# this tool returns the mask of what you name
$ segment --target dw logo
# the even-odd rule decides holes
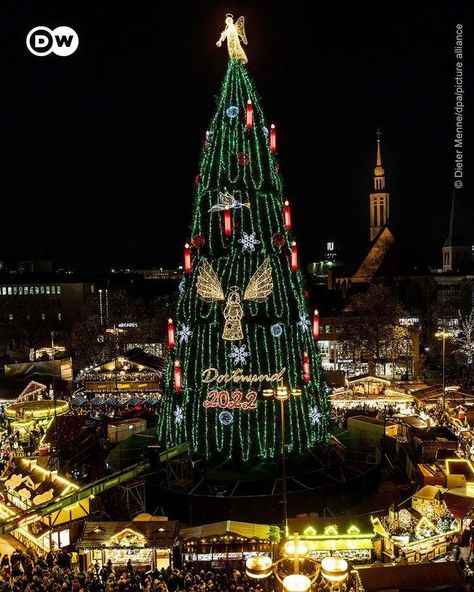
[[[26,44],[29,51],[36,56],[46,56],[53,52],[55,54],[63,57],[68,56],[75,52],[79,44],[79,39],[77,33],[71,28],[67,26],[60,26],[52,30],[47,27],[42,26],[38,26],[29,31],[26,40]]]

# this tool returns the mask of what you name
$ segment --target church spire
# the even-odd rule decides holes
[[[374,170],[374,189],[377,191],[385,189],[385,173],[384,169],[382,165],[381,150],[381,129],[378,127],[376,132],[377,138],[377,157],[376,166]]]
[[[377,140],[377,156],[376,165],[374,169],[374,189],[370,196],[370,240],[373,241],[383,227],[387,226],[389,217],[389,193],[386,192],[385,175],[385,171],[382,164],[381,149],[381,131],[379,127],[376,132]]]

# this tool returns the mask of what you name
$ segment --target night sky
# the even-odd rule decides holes
[[[129,2],[37,1],[6,0],[0,7],[0,25],[2,84],[0,120],[0,186],[1,210],[0,259],[52,258],[59,263],[80,266],[179,265],[191,218],[193,187],[202,142],[226,68],[227,49],[214,46],[224,26],[225,12],[246,16],[248,66],[259,90],[267,120],[277,123],[280,161],[287,196],[292,200],[295,230],[305,262],[316,259],[328,239],[334,239],[342,255],[368,239],[368,199],[375,162],[375,128],[380,125],[383,131],[383,157],[391,200],[391,220],[395,235],[425,257],[428,263],[440,264],[440,248],[446,236],[452,188],[454,116],[454,24],[461,21],[464,29],[465,165],[467,172],[474,166],[472,145],[474,101],[474,22],[472,1],[430,0],[331,3],[264,1],[235,2],[173,1],[168,3],[146,0]],[[25,46],[27,31],[38,25],[69,25],[79,33],[80,45],[71,57],[34,57]],[[468,174],[464,188],[474,197]]]

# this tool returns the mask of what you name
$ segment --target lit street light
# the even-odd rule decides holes
[[[302,392],[300,389],[289,389],[281,383],[276,389],[263,389],[263,397],[274,397],[280,402],[281,424],[281,452],[282,474],[282,490],[283,512],[283,516],[284,534],[287,535],[288,518],[287,509],[286,467],[285,442],[285,416],[284,403],[292,396],[301,396]]]
[[[445,394],[446,390],[445,377],[445,356],[446,346],[445,348],[446,339],[452,336],[452,332],[443,329],[436,332],[435,337],[442,340],[442,404],[443,412],[445,409]]]

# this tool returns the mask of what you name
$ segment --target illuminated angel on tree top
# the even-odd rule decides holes
[[[247,57],[240,43],[240,39],[242,39],[243,43],[247,45],[247,40],[245,30],[245,20],[243,16],[239,17],[239,18],[234,25],[233,14],[227,14],[225,20],[226,28],[225,28],[216,44],[220,48],[223,41],[227,39],[227,45],[230,58],[238,60],[245,65],[248,61]]]

